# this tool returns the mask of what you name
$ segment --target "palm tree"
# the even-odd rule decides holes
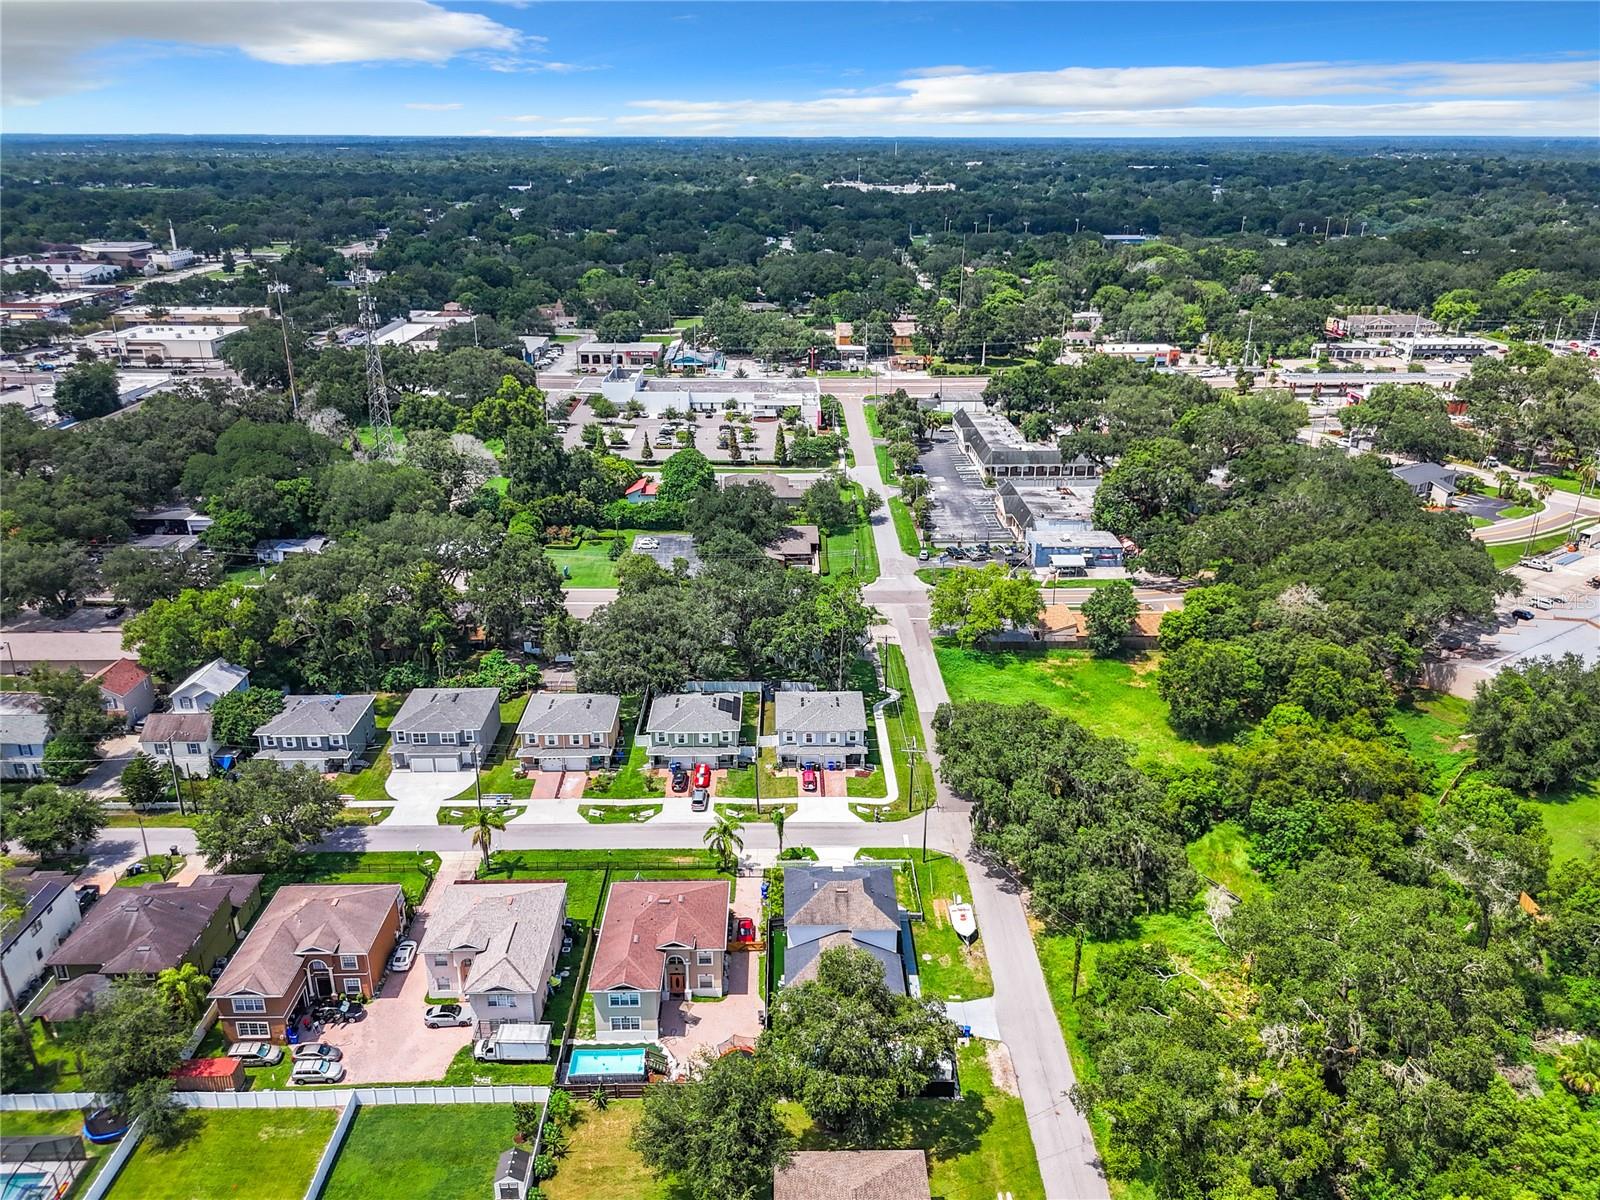
[[[1558,1059],[1559,1078],[1562,1084],[1575,1094],[1585,1096],[1600,1094],[1600,1042],[1588,1040],[1573,1047]]]
[[[180,1014],[188,1021],[196,1021],[205,1010],[211,981],[195,964],[186,962],[175,968],[167,968],[158,973],[155,985],[158,995],[167,1006]]]
[[[784,847],[784,829],[786,818],[786,810],[782,807],[777,807],[772,810],[771,820],[775,830],[778,841],[779,855],[781,859]]]
[[[715,824],[707,829],[703,837],[703,842],[716,856],[723,869],[730,870],[736,865],[736,860],[744,845],[740,832],[743,828],[742,823],[723,815],[718,815]]]
[[[1574,473],[1579,483],[1577,500],[1574,506],[1568,539],[1569,543],[1576,541],[1576,528],[1583,500],[1586,493],[1594,491],[1600,478],[1600,461],[1593,455],[1579,462],[1574,468]]]
[[[499,809],[479,808],[472,813],[468,826],[471,830],[470,844],[481,851],[483,859],[482,870],[487,873],[490,863],[490,856],[495,833],[506,829],[506,818]]]

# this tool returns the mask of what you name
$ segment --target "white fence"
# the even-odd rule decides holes
[[[333,1168],[349,1130],[361,1105],[359,1100],[353,1100],[343,1108],[330,1137],[321,1154],[312,1178],[305,1191],[303,1200],[317,1200]]]
[[[102,1200],[110,1190],[121,1170],[133,1153],[143,1135],[142,1122],[136,1122],[108,1156],[104,1165],[84,1193],[83,1200]]]
[[[174,1101],[187,1107],[206,1110],[243,1109],[340,1108],[354,1100],[363,1105],[509,1104],[515,1102],[546,1102],[550,1088],[542,1085],[482,1085],[478,1086],[416,1086],[314,1089],[268,1089],[240,1092],[174,1092]],[[0,1095],[0,1111],[60,1111],[92,1107],[99,1103],[94,1093],[23,1093]]]
[[[85,1108],[96,1104],[98,1100],[97,1094],[82,1092],[64,1092],[60,1093],[25,1093],[0,1095],[0,1111],[60,1111]]]

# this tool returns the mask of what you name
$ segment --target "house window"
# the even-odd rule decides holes
[[[297,747],[298,741],[295,737],[287,736],[282,739],[282,747],[288,749],[293,749]]]
[[[839,739],[837,733],[828,733],[828,744],[838,744]]]
[[[635,992],[624,992],[612,993],[610,997],[610,1006],[613,1008],[632,1007],[636,1008],[640,1006],[640,993]]]
[[[491,1008],[513,1008],[517,1006],[517,1000],[515,996],[507,995],[491,994],[486,997],[487,1006]]]
[[[814,743],[814,734],[808,732],[803,735],[803,744],[810,745]]]
[[[641,1029],[641,1021],[639,1016],[612,1016],[610,1020],[610,1027],[615,1030],[632,1030],[636,1031]]]
[[[707,733],[703,733],[699,735],[700,737],[700,744],[704,745],[711,744],[712,740],[711,734]]]
[[[321,748],[322,742],[321,737],[308,737],[306,740],[307,748]]]
[[[453,993],[454,989],[453,981],[447,977],[439,977],[435,976],[434,992],[440,994],[448,994]]]
[[[702,990],[709,990],[714,988],[713,976],[708,973],[700,973],[698,977],[697,989]]]
[[[179,704],[179,708],[185,710],[193,710],[194,706],[194,701],[189,697],[185,696],[180,698]]]
[[[340,967],[344,970],[355,970],[359,968],[359,961],[358,956],[345,954],[340,956]]]
[[[699,950],[697,953],[697,965],[704,966],[712,965],[714,960],[712,951],[708,950]]]
[[[346,977],[342,979],[343,990],[346,995],[360,995],[362,988],[362,982],[359,978],[353,977]]]
[[[783,735],[783,742],[787,744],[793,744],[795,741],[795,735],[791,732],[785,732]]]
[[[202,752],[202,746],[198,743],[191,742],[187,744],[187,754],[194,756],[199,756]]]
[[[686,745],[688,742],[688,737],[686,734],[680,733],[675,735],[675,741],[677,745]]]
[[[435,955],[432,959],[433,965],[438,966],[447,966],[449,962],[448,955]]]
[[[233,1012],[237,1014],[246,1013],[264,1013],[266,1009],[266,1003],[263,997],[238,997],[231,1001]]]
[[[262,738],[262,743],[264,747],[274,747],[276,744],[276,738],[271,735],[267,735]]]
[[[594,746],[598,746],[604,743],[603,735],[599,733],[594,733],[590,735],[590,744]]]
[[[559,737],[556,735],[545,735],[545,745],[548,747],[556,747],[559,743]]]
[[[457,744],[457,736],[455,732],[448,732],[440,735],[440,745],[453,745]]]
[[[271,1036],[270,1023],[263,1021],[235,1021],[235,1028],[239,1039],[265,1039]]]
[[[468,730],[461,733],[461,740],[463,744],[469,744],[475,742],[475,731]]]
[[[345,739],[341,736],[330,736],[328,740],[330,748],[343,748]]]
[[[405,731],[393,731],[392,740],[398,744],[405,744],[407,741],[407,735]]]

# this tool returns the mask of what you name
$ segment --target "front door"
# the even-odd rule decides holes
[[[668,992],[670,997],[678,997],[684,994],[686,986],[686,965],[682,959],[675,958],[668,961],[667,970]]]

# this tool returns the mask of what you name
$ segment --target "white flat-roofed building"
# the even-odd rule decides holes
[[[1397,353],[1394,347],[1370,341],[1333,341],[1314,343],[1311,348],[1311,357],[1319,359],[1326,358],[1334,361],[1355,360],[1391,356]]]
[[[588,341],[580,345],[577,351],[577,364],[580,370],[608,370],[614,367],[654,367],[663,361],[667,348],[667,344],[655,342],[610,343],[597,341]]]
[[[815,380],[787,380],[679,378],[658,378],[641,371],[616,367],[601,382],[601,393],[620,408],[635,401],[642,405],[647,416],[660,417],[668,410],[722,413],[731,398],[735,403],[735,410],[756,418],[778,418],[786,409],[799,408],[803,420],[814,426],[820,414],[820,386]]]
[[[1137,362],[1148,362],[1175,366],[1181,357],[1181,350],[1172,344],[1161,342],[1155,343],[1107,343],[1093,347],[1094,352]]]
[[[254,320],[265,318],[270,314],[265,306],[222,306],[218,305],[168,306],[136,305],[120,309],[114,314],[118,320],[138,324],[156,323],[174,325],[205,325],[220,326],[243,325]]]
[[[438,349],[438,337],[442,331],[453,326],[470,323],[475,319],[475,314],[452,302],[440,310],[411,310],[406,318],[393,320],[373,333],[373,341],[380,345],[395,345],[418,351]]]
[[[164,324],[147,324],[114,331],[102,331],[85,338],[86,345],[103,356],[125,361],[164,362],[196,362],[220,360],[222,343],[227,337],[242,331],[240,326]]]
[[[156,243],[152,241],[134,240],[100,240],[78,244],[78,249],[84,254],[92,257],[117,255],[128,256],[144,256],[157,249]]]
[[[67,287],[74,287],[88,284],[109,283],[115,281],[121,273],[121,269],[112,263],[87,262],[65,259],[50,259],[34,260],[20,258],[9,260],[0,265],[0,270],[7,274],[13,274],[29,271],[40,271],[48,275],[52,282]]]
[[[1404,360],[1441,359],[1447,360],[1472,359],[1493,354],[1504,354],[1505,346],[1500,343],[1483,338],[1432,335],[1396,340],[1395,353]]]
[[[175,270],[189,267],[197,261],[197,255],[190,249],[174,248],[176,249],[160,249],[152,251],[148,260],[160,270]]]

